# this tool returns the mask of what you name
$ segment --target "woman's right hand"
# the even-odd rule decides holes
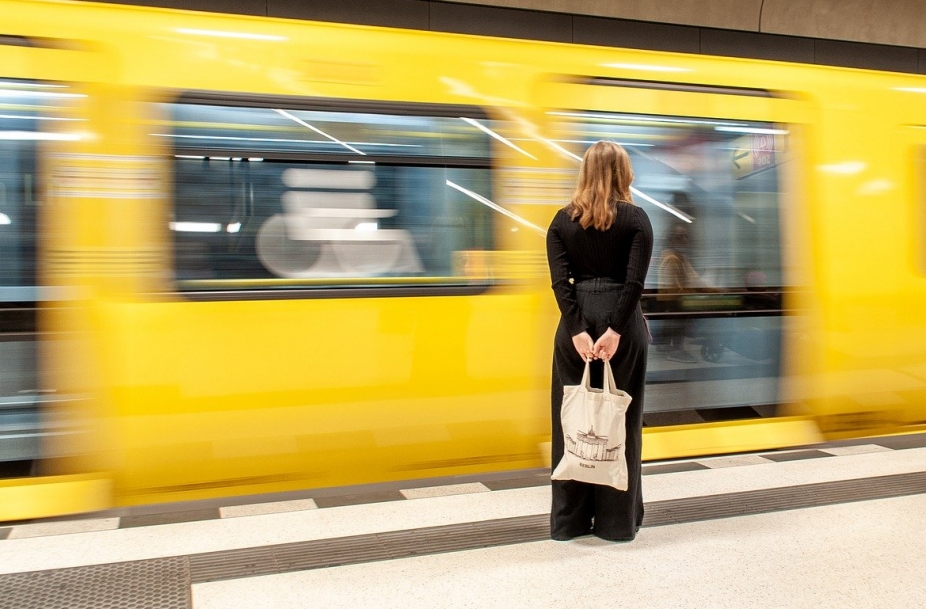
[[[594,345],[593,349],[599,358],[608,361],[614,356],[618,348],[621,336],[609,327],[604,334],[600,337]]]
[[[577,351],[584,361],[590,361],[594,359],[597,359],[595,355],[594,343],[590,335],[586,331],[572,337],[573,343]]]

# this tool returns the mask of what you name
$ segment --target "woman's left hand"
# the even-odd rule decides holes
[[[595,356],[603,360],[608,361],[614,356],[618,348],[621,336],[609,327],[604,334],[595,342],[593,349]]]
[[[579,355],[585,361],[590,361],[596,358],[596,350],[594,347],[592,337],[585,331],[572,337],[573,343]]]

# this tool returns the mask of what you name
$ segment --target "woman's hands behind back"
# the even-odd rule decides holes
[[[618,348],[621,335],[617,333],[609,327],[604,334],[593,344],[593,357],[608,361],[615,355]]]

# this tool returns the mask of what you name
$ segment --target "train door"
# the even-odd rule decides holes
[[[36,324],[37,303],[41,299],[37,269],[36,251],[38,234],[36,214],[40,199],[38,179],[38,149],[41,138],[52,135],[39,129],[43,120],[58,118],[56,111],[42,103],[43,96],[56,89],[30,79],[3,78],[0,74],[0,304],[0,443],[0,467],[5,475],[29,475],[34,462],[40,458],[41,425],[39,419],[38,330]]]
[[[66,308],[64,292],[52,288],[47,271],[47,251],[52,247],[56,190],[49,177],[54,159],[94,131],[87,113],[87,83],[100,65],[102,54],[84,49],[78,42],[16,35],[0,35],[0,521],[33,518],[108,507],[112,504],[105,477],[88,471],[59,476],[57,467],[75,455],[75,441],[86,449],[85,426],[74,417],[63,416],[72,389],[64,378],[69,372],[57,365],[66,359],[55,356],[65,339],[53,330],[50,310]]]
[[[789,247],[788,219],[800,202],[795,158],[807,112],[801,103],[768,91],[616,77],[565,77],[546,84],[542,94],[547,115],[548,145],[558,150],[565,162],[576,168],[586,148],[597,140],[612,140],[625,146],[635,169],[633,200],[647,211],[654,227],[655,245],[642,303],[654,337],[649,353],[644,421],[647,427],[672,429],[685,424],[715,424],[709,440],[696,434],[689,439],[674,433],[672,454],[694,454],[713,444],[713,450],[740,450],[795,441],[772,433],[730,435],[727,439],[716,430],[731,423],[768,421],[780,414],[782,377],[787,360],[795,289],[800,283],[798,252]],[[649,441],[646,459],[661,456],[658,441]],[[812,426],[800,426],[799,439],[812,440]]]

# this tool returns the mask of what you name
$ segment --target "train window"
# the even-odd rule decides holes
[[[35,264],[36,232],[36,155],[38,142],[53,135],[46,128],[52,109],[48,96],[54,85],[0,79],[0,302],[36,301],[36,269]]]
[[[330,290],[359,289],[381,293],[406,293],[484,289],[488,279],[473,272],[472,261],[493,248],[493,227],[489,137],[481,127],[485,118],[473,108],[351,106],[347,109],[312,108],[269,102],[233,105],[212,103],[169,103],[170,128],[154,135],[170,142],[175,158],[175,206],[170,226],[175,244],[175,271],[179,290],[194,292],[250,292],[273,296],[274,289],[297,295],[326,294]]]
[[[774,123],[568,110],[551,112],[555,127],[553,144],[578,159],[593,142],[604,139],[621,143],[629,153],[635,171],[634,200],[647,211],[654,227],[655,241],[643,305],[650,319],[655,343],[648,366],[647,415],[649,424],[691,423],[709,420],[755,416],[777,404],[781,356],[783,274],[779,212],[782,202],[782,164],[788,160],[788,128]]]

